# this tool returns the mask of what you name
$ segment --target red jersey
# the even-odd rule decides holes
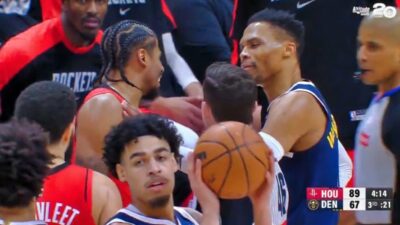
[[[95,225],[95,221],[92,215],[92,191],[93,171],[89,169],[65,163],[52,169],[49,176],[46,177],[44,182],[42,195],[37,199],[36,206],[36,217],[40,220],[44,221],[49,225]]]
[[[121,196],[122,202],[124,207],[128,206],[131,202],[131,198],[129,186],[127,182],[123,182],[121,181],[117,178],[110,174],[109,176],[111,180],[115,183],[119,190]],[[114,95],[118,101],[122,103],[124,100],[124,98],[116,92],[108,88],[104,87],[105,88],[96,88],[93,90],[86,96],[82,105],[83,105],[92,98],[98,95],[105,94],[109,93],[110,94]],[[75,153],[76,149],[74,149],[72,155],[73,161],[75,161],[76,154]]]

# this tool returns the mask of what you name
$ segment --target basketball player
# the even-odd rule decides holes
[[[29,225],[46,225],[44,221],[35,220],[35,199],[41,192],[43,181],[49,169],[47,165],[50,160],[50,156],[46,150],[47,138],[40,126],[23,121],[13,120],[7,123],[0,124],[0,215],[0,224],[11,224],[15,223]]]
[[[219,224],[219,202],[214,193],[202,182],[201,173],[201,160],[195,160],[192,154],[189,158],[189,175],[192,187],[203,209],[203,215],[191,209],[177,207],[173,207],[172,194],[174,183],[174,173],[178,168],[176,157],[179,153],[178,149],[181,141],[176,129],[170,121],[156,115],[141,115],[125,119],[108,134],[105,141],[104,159],[111,172],[120,179],[128,182],[131,190],[132,196],[131,204],[117,213],[107,224],[133,224],[138,225],[155,224],[208,225]],[[267,205],[259,203],[269,199],[271,189],[273,166],[266,174],[267,180],[258,192],[251,197],[255,205],[255,211],[256,224],[270,224]]]
[[[226,63],[215,63],[207,68],[203,84],[204,100],[202,107],[203,118],[206,128],[216,123],[226,121],[236,121],[252,125],[253,120],[253,113],[256,107],[257,93],[257,86],[253,79],[242,69],[236,66]],[[264,204],[269,204],[272,210],[270,211],[273,224],[280,225],[286,222],[289,198],[288,194],[288,190],[284,176],[277,161],[283,157],[282,150],[278,150],[274,147],[272,149],[276,158],[275,167],[275,180],[271,200],[270,202],[264,202]],[[252,223],[252,210],[250,201],[247,199],[239,200],[221,200],[221,210],[222,224],[232,225],[237,224],[243,225]],[[272,143],[266,142],[268,146],[276,146]]]
[[[160,79],[164,69],[161,63],[160,58],[161,53],[158,44],[157,36],[151,29],[140,23],[129,20],[125,20],[120,22],[106,30],[102,44],[102,51],[103,67],[98,81],[102,81],[99,88],[94,89],[85,99],[84,103],[80,109],[77,118],[77,157],[78,163],[87,167],[92,168],[104,174],[109,174],[108,169],[102,160],[103,142],[105,135],[110,131],[111,127],[116,125],[122,121],[124,115],[128,111],[133,111],[132,115],[138,114],[142,111],[139,106],[142,96],[158,88]],[[178,172],[177,176],[183,176],[182,181],[182,185],[177,185],[176,199],[178,204],[185,201],[190,192],[189,184],[185,175]],[[195,142],[190,140],[197,140],[197,135],[190,129],[176,123],[175,124],[179,127],[180,133],[185,135],[185,144],[194,148]],[[129,190],[127,184],[120,183],[118,179],[114,179],[121,193],[124,206],[130,203]],[[187,188],[184,188],[186,179]]]
[[[311,82],[302,80],[299,64],[299,58],[303,47],[304,31],[303,24],[291,15],[283,11],[265,9],[253,15],[250,19],[240,43],[242,51],[240,55],[241,67],[247,71],[259,85],[262,85],[270,104],[266,121],[262,131],[268,134],[277,140],[289,157],[285,157],[280,160],[280,165],[287,181],[290,199],[288,213],[288,225],[301,224],[316,224],[333,225],[338,223],[338,212],[326,211],[315,213],[308,211],[305,195],[307,187],[339,187],[338,150],[338,139],[337,128],[333,117],[326,103],[318,89]]]
[[[359,45],[357,57],[362,73],[360,77],[363,82],[368,85],[377,85],[378,92],[372,101],[367,111],[366,116],[358,128],[356,137],[355,174],[356,186],[363,187],[375,187],[394,188],[393,211],[384,211],[356,212],[357,221],[364,224],[400,224],[400,141],[399,137],[400,123],[400,17],[400,11],[397,9],[397,14],[392,18],[370,16],[365,18],[362,22],[359,29],[358,38]]]
[[[16,102],[15,116],[20,119],[24,118],[37,123],[43,127],[49,134],[50,138],[50,142],[47,148],[49,152],[53,157],[49,166],[51,169],[45,180],[42,195],[37,199],[36,210],[38,218],[52,225],[61,225],[65,224],[74,225],[103,225],[122,205],[118,190],[114,183],[110,179],[104,175],[89,169],[66,163],[64,157],[66,150],[69,146],[74,127],[74,117],[76,109],[75,97],[72,91],[67,87],[61,84],[49,81],[41,81],[30,86],[21,93]]]

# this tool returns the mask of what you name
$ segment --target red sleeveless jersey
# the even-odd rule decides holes
[[[110,174],[109,176],[111,180],[115,183],[118,188],[119,189],[122,201],[124,207],[128,206],[131,202],[131,198],[129,186],[127,182],[122,182],[117,178],[113,176]],[[98,95],[105,94],[110,94],[114,95],[117,100],[121,103],[125,100],[123,97],[113,90],[108,88],[96,88],[93,90],[86,96],[82,105],[83,105],[92,98]],[[142,108],[139,110],[143,113],[148,113],[151,112],[146,109]],[[73,158],[75,158],[75,148],[73,152]]]
[[[94,219],[92,216],[92,188],[93,172],[92,170],[74,165],[69,165],[65,163],[52,169],[50,175],[45,178],[42,195],[37,199],[36,206],[36,215],[38,219],[44,221],[49,225],[95,225]]]

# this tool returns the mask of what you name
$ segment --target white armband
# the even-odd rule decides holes
[[[281,144],[273,137],[265,132],[260,131],[259,134],[267,145],[269,146],[272,151],[274,155],[274,157],[277,161],[281,160],[284,154],[284,150]]]

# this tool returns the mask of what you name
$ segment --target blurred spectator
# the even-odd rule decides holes
[[[231,42],[229,36],[229,31],[231,26],[233,5],[231,0],[221,0],[217,1],[209,0],[167,0],[177,24],[177,28],[173,33],[174,39],[178,50],[186,60],[192,69],[198,79],[202,82],[204,78],[204,74],[207,67],[214,62],[219,61],[229,61],[231,52]]]

